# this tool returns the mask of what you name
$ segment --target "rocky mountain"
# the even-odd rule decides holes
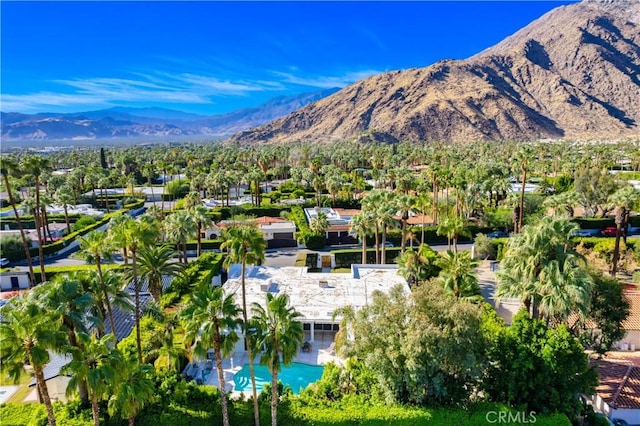
[[[230,141],[242,143],[304,141],[325,141],[354,138],[383,141],[416,140],[472,141],[483,140],[530,140],[542,138],[616,139],[640,137],[640,1],[615,0],[606,2],[586,1],[556,8],[498,44],[465,60],[445,60],[428,67],[383,73],[355,83],[326,98],[321,99],[269,124],[236,134]]]
[[[162,136],[210,135],[218,137],[229,136],[237,132],[270,122],[312,102],[336,92],[338,88],[291,96],[282,96],[271,100],[256,107],[243,109],[220,115],[205,116],[161,108],[128,108],[118,107],[109,109],[69,114],[42,113],[38,114],[0,113],[0,124],[2,141],[34,140],[71,140],[113,138],[128,138]]]

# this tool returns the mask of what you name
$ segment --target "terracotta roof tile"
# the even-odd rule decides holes
[[[623,327],[627,330],[640,330],[640,291],[626,291],[625,294],[630,304],[630,312],[628,317],[623,323]]]
[[[640,368],[632,365],[628,365],[606,361],[597,361],[597,369],[599,377],[599,384],[596,389],[596,393],[609,405],[613,408],[620,409],[640,409]]]

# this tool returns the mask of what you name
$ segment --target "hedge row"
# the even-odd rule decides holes
[[[75,272],[86,272],[97,271],[96,266],[94,265],[75,265],[73,266],[45,266],[45,271],[47,280],[50,281],[54,279],[57,275],[74,273]],[[120,264],[102,264],[100,268],[104,271],[107,270],[118,271],[122,270],[124,265]],[[42,283],[41,278],[39,266],[34,264],[34,272],[37,284]]]
[[[331,251],[331,253],[335,258],[335,268],[349,268],[353,264],[362,264],[362,249],[348,249],[346,250],[339,250]],[[386,247],[386,264],[392,264],[396,263],[396,258],[401,254],[401,247]],[[376,259],[375,248],[367,249],[367,264],[374,264]]]
[[[174,305],[181,300],[183,296],[189,294],[192,288],[199,283],[206,282],[210,283],[213,277],[219,274],[223,264],[226,255],[222,253],[205,253],[189,264],[178,276],[173,279],[169,287],[164,293],[161,300],[161,306],[164,308]]]
[[[43,245],[43,252],[44,256],[56,253],[63,248],[75,240],[77,237],[82,236],[93,230],[94,230],[107,223],[114,217],[118,216],[126,212],[124,210],[120,210],[115,212],[107,214],[94,223],[81,230],[73,232],[65,236],[61,239],[52,243]],[[30,250],[32,256],[39,256],[38,247],[32,247]]]

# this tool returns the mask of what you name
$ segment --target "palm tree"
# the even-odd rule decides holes
[[[266,300],[266,309],[257,303],[253,304],[252,309],[254,317],[252,321],[252,327],[255,331],[256,346],[262,350],[260,363],[267,366],[272,375],[271,392],[271,414],[273,426],[277,425],[278,381],[278,374],[281,368],[281,363],[286,366],[291,364],[304,338],[303,323],[297,319],[303,315],[289,306],[289,299],[285,293],[274,297],[271,293],[267,293]]]
[[[400,274],[406,278],[410,284],[415,284],[426,280],[439,274],[441,268],[436,264],[440,257],[428,244],[421,244],[416,250],[408,249],[396,259],[398,265]]]
[[[231,227],[226,230],[223,235],[225,240],[221,245],[222,250],[228,249],[229,252],[225,260],[225,266],[227,270],[232,263],[241,263],[241,278],[242,298],[243,318],[245,342],[247,348],[249,363],[249,367],[252,385],[252,391],[254,410],[254,421],[256,426],[260,425],[258,404],[253,361],[252,348],[248,331],[248,313],[246,301],[246,289],[245,285],[246,263],[255,264],[263,262],[265,258],[264,251],[266,247],[266,243],[260,231],[256,228],[249,225],[239,225],[241,226]]]
[[[202,253],[202,230],[207,227],[213,224],[212,220],[208,214],[208,209],[201,204],[197,204],[188,210],[189,212],[196,222],[197,224],[197,256],[199,257]]]
[[[424,220],[425,216],[431,208],[431,198],[428,193],[424,193],[419,195],[414,198],[414,203],[413,208],[420,212],[421,216],[421,239],[420,244],[425,244],[424,240],[425,234],[425,224]]]
[[[60,315],[43,307],[38,292],[34,290],[24,298],[14,298],[10,304],[4,306],[1,311],[3,319],[0,323],[0,361],[4,371],[17,382],[25,367],[25,360],[33,368],[38,391],[43,400],[46,408],[49,426],[56,426],[56,421],[44,374],[44,367],[50,360],[49,351],[62,346],[65,340],[65,333],[60,329],[61,321]]]
[[[464,221],[458,217],[447,217],[439,223],[437,230],[437,235],[446,235],[448,240],[448,250],[452,249],[451,248],[451,242],[453,242],[453,252],[457,254],[457,241],[459,237],[465,235],[469,235],[468,231],[465,227]]]
[[[134,312],[134,305],[129,294],[121,289],[123,281],[122,274],[111,270],[104,270],[102,279],[98,276],[97,272],[92,271],[75,273],[82,284],[85,292],[91,294],[94,304],[88,308],[88,314],[99,319],[96,329],[97,336],[103,336],[106,331],[105,327],[108,317],[107,301],[104,296],[108,297],[111,306],[125,312]],[[110,327],[109,332],[116,334],[117,341],[117,330],[109,321]]]
[[[372,191],[367,194],[362,201],[362,212],[367,214],[372,221],[374,226],[375,248],[375,252],[376,256],[375,263],[378,264],[380,263],[380,250],[379,235],[380,237],[379,228],[378,212],[377,208],[382,201],[382,192],[378,191]]]
[[[408,194],[401,194],[396,196],[395,201],[394,199],[396,209],[400,212],[401,219],[402,225],[402,231],[401,252],[404,253],[406,245],[407,235],[407,221],[412,208],[414,208],[416,202],[416,198]]]
[[[175,277],[182,269],[182,265],[172,261],[176,250],[167,246],[153,246],[142,247],[139,252],[138,257],[138,271],[140,280],[148,282],[149,290],[156,303],[159,303],[162,295],[162,282],[163,276]]]
[[[319,211],[315,217],[310,222],[310,228],[312,232],[319,235],[323,235],[325,233],[326,229],[330,227],[330,223],[329,222],[327,216],[324,212]]]
[[[233,295],[224,295],[222,287],[214,287],[207,283],[202,283],[194,292],[180,314],[183,321],[185,332],[185,341],[192,343],[194,355],[200,358],[205,358],[208,348],[213,347],[216,359],[216,369],[218,373],[218,379],[222,410],[223,422],[225,426],[229,425],[229,418],[224,373],[221,360],[232,352],[235,344],[239,338],[235,331],[240,323],[239,319],[240,309],[233,301]]]
[[[524,196],[529,162],[533,153],[531,147],[524,145],[516,155],[515,160],[517,162],[522,174],[521,179],[521,190],[518,208],[518,212],[517,221],[514,220],[515,233],[521,232],[523,226],[524,208]]]
[[[65,220],[67,230],[67,234],[71,234],[71,230],[70,223],[68,213],[68,206],[73,203],[73,197],[71,192],[71,188],[66,185],[64,185],[57,189],[54,197],[57,202],[62,205],[64,210]]]
[[[519,297],[524,303],[533,319],[542,316],[559,321],[563,320],[572,312],[585,312],[589,302],[588,296],[592,285],[592,280],[586,270],[586,264],[583,257],[572,249],[571,234],[578,226],[564,218],[556,217],[544,217],[538,224],[524,226],[521,233],[509,239],[503,259],[501,269],[497,274],[498,284],[496,294],[498,300],[505,297]]]
[[[45,287],[42,291],[48,293],[43,297],[44,307],[59,314],[62,319],[62,328],[66,330],[68,343],[71,347],[81,349],[83,344],[78,340],[78,334],[83,333],[88,333],[88,328],[94,326],[101,327],[100,319],[87,314],[91,306],[94,302],[92,295],[84,291],[83,285],[77,275],[68,275],[65,274],[56,276],[55,280]],[[86,382],[80,381],[77,387],[78,392],[83,405],[88,406],[89,400]]]
[[[85,236],[79,238],[79,244],[80,248],[83,252],[88,263],[95,263],[103,294],[103,300],[106,306],[112,332],[116,330],[114,318],[109,295],[105,282],[101,265],[101,260],[110,258],[113,247],[110,238],[107,238],[107,232],[94,230],[90,232]],[[117,337],[116,344],[117,346]]]
[[[148,362],[155,358],[154,366],[158,369],[164,368],[168,371],[179,371],[181,364],[181,360],[187,357],[187,350],[181,345],[176,345],[175,340],[175,329],[178,324],[177,316],[173,313],[164,313],[156,303],[148,308],[146,312],[148,316],[154,317],[164,324],[164,328],[160,342],[161,346],[150,350],[147,354],[147,358]],[[158,312],[152,312],[157,308]]]
[[[111,334],[98,338],[81,332],[78,336],[81,343],[81,347],[70,347],[73,360],[61,370],[63,374],[70,373],[71,377],[67,389],[67,394],[71,394],[76,387],[83,383],[88,387],[88,392],[91,403],[94,426],[100,426],[99,400],[111,393],[111,389],[117,380],[119,371],[122,364],[122,357],[119,351],[110,349],[115,343],[115,336]]]
[[[121,247],[127,247],[130,253],[132,261],[130,272],[134,289],[134,295],[136,318],[136,338],[139,362],[142,362],[142,354],[140,328],[140,299],[139,295],[140,289],[138,277],[137,258],[138,249],[150,244],[156,239],[158,233],[156,225],[152,218],[143,215],[137,221],[127,215],[127,219],[121,222],[116,222],[116,226],[110,226],[109,230],[111,240],[115,242]]]
[[[444,288],[456,298],[470,298],[480,295],[480,290],[477,276],[472,270],[477,267],[479,263],[479,259],[472,259],[468,251],[455,253],[448,250],[446,254],[437,261],[437,265],[442,269],[439,275],[438,281],[442,284]]]
[[[108,402],[108,411],[111,416],[120,413],[121,417],[127,419],[129,426],[133,426],[136,416],[148,402],[153,400],[155,393],[155,385],[153,380],[154,370],[153,366],[146,364],[139,364],[135,359],[131,359],[124,362],[119,371],[119,378],[115,389]]]
[[[168,240],[175,242],[178,248],[182,252],[181,261],[184,257],[184,263],[188,264],[187,255],[187,241],[198,231],[196,222],[193,216],[187,211],[181,210],[172,214],[165,219],[164,227],[166,234]]]
[[[397,222],[394,216],[397,211],[395,205],[394,206],[393,194],[389,192],[382,193],[381,203],[377,206],[376,213],[377,222],[379,227],[382,228],[382,234],[380,246],[381,251],[380,262],[382,265],[386,264],[386,237],[388,228],[396,226]]]
[[[363,211],[357,214],[352,217],[349,226],[349,232],[358,236],[362,242],[362,259],[361,263],[366,265],[367,261],[367,237],[371,232],[371,228],[372,220],[370,215]]]
[[[44,236],[42,235],[42,231],[40,219],[40,211],[41,207],[40,198],[40,177],[49,167],[49,160],[37,155],[28,155],[23,158],[20,164],[20,166],[25,173],[29,173],[35,177],[35,196],[36,200],[34,212],[34,218],[37,236],[38,238],[38,249],[41,274],[41,282],[46,282],[46,276],[44,264],[44,257],[43,246]]]
[[[623,236],[625,245],[628,225],[628,219],[630,211],[640,198],[640,191],[636,190],[633,186],[628,185],[614,192],[609,199],[610,204],[616,206],[617,212],[615,220],[617,230],[611,269],[610,272],[614,278],[617,272],[617,267],[620,254],[620,237]]]
[[[16,200],[14,199],[9,179],[9,174],[14,173],[19,170],[18,165],[13,159],[4,155],[0,157],[0,173],[2,176],[4,185],[15,216],[17,225],[21,236],[29,271],[30,283],[32,287],[36,285],[31,256],[28,242],[27,242],[25,234],[16,205]]]

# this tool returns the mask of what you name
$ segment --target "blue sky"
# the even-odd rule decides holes
[[[548,11],[567,2],[542,1],[398,2],[166,2],[162,1],[124,2],[23,2],[1,1],[1,110],[27,113],[44,112],[76,112],[120,106],[141,107],[163,107],[208,115],[256,105],[274,97],[344,86],[375,73],[430,65],[442,59],[464,59],[498,42]]]

